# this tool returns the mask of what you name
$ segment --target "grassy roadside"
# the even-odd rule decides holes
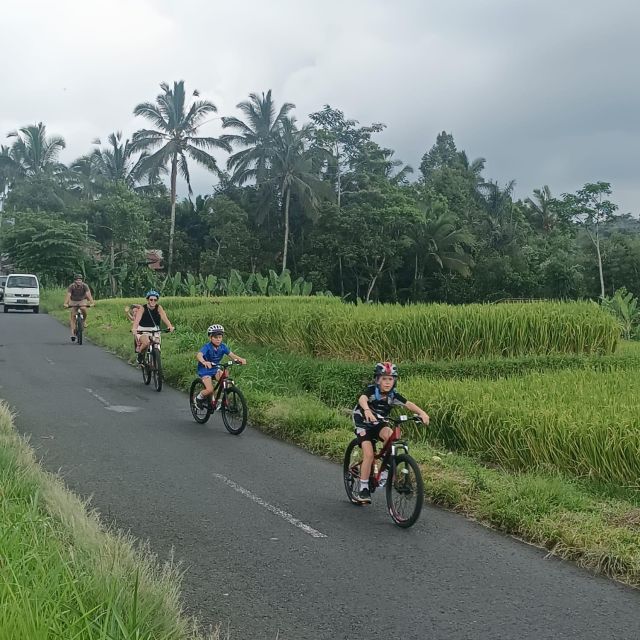
[[[97,640],[205,640],[193,621],[182,614],[179,596],[179,574],[174,566],[160,566],[148,552],[134,547],[134,541],[126,536],[105,531],[95,514],[87,512],[84,504],[65,489],[61,481],[40,468],[26,442],[16,434],[7,404],[0,403],[0,637],[15,640],[46,638]]]
[[[640,497],[637,491],[565,475],[547,468],[518,472],[480,463],[479,459],[450,452],[442,445],[423,442],[411,448],[423,468],[428,496],[435,503],[443,505],[548,549],[551,553],[635,586],[640,586]],[[358,392],[361,383],[368,377],[368,367],[359,369],[359,365],[315,360],[313,367],[301,356],[232,341],[233,349],[250,360],[251,366],[242,371],[238,381],[248,397],[252,422],[268,433],[293,442],[313,452],[339,461],[351,434],[348,420],[343,411],[345,386],[350,395]],[[123,301],[105,301],[94,308],[89,335],[95,342],[128,359],[132,358],[130,326],[122,313]],[[205,342],[201,336],[182,330],[163,342],[164,362],[169,382],[185,390],[194,375],[194,345]],[[608,356],[611,360],[593,367],[598,370],[635,368],[636,354],[630,352],[631,366],[625,357]],[[491,376],[490,366],[480,361],[472,365],[484,381],[509,375],[507,370]],[[558,370],[563,365],[579,369],[591,366],[584,360],[552,360]],[[445,378],[456,378],[456,365],[433,364],[432,371],[442,371]],[[506,367],[520,373],[532,364],[505,359]],[[546,361],[534,361],[533,370],[544,370]],[[328,368],[340,367],[338,383]],[[53,314],[61,318],[65,315],[55,310]]]

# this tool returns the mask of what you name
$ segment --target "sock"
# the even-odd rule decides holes
[[[367,490],[369,487],[369,481],[367,480],[360,480],[360,489],[361,491],[366,488]]]
[[[196,399],[200,401],[204,399],[204,395],[203,397],[202,393],[199,393],[196,398]]]

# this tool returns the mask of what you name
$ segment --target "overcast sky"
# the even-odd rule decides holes
[[[576,190],[588,181],[611,181],[614,200],[623,212],[640,213],[640,4],[631,0],[394,0],[225,0],[1,0],[0,15],[0,143],[8,143],[3,134],[22,125],[43,121],[49,132],[61,135],[68,141],[62,160],[68,162],[91,149],[91,140],[121,129],[127,136],[145,123],[131,114],[135,104],[156,98],[160,82],[184,79],[188,90],[196,89],[218,106],[218,115],[236,115],[235,106],[251,92],[272,89],[277,102],[293,101],[299,121],[327,103],[364,124],[383,121],[388,127],[376,140],[396,151],[396,156],[416,168],[440,131],[451,132],[470,158],[486,157],[485,176],[503,184],[515,178],[517,196],[526,197],[534,188],[548,184],[554,194]],[[209,193],[214,180],[209,173],[192,171],[195,193]],[[204,126],[202,134],[219,135],[219,119]]]

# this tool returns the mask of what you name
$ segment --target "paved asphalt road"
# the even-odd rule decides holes
[[[18,411],[17,427],[28,435],[47,469],[61,472],[71,489],[92,501],[107,520],[149,542],[162,559],[174,549],[177,558],[185,563],[184,595],[188,608],[208,623],[222,622],[232,639],[318,640],[352,638],[383,639],[532,639],[635,639],[640,637],[640,594],[555,559],[545,557],[545,553],[442,510],[426,507],[418,523],[408,531],[396,528],[386,514],[380,495],[370,508],[355,508],[346,501],[338,466],[248,428],[239,438],[227,434],[217,417],[204,427],[192,421],[186,396],[168,387],[159,394],[143,385],[139,371],[91,344],[71,345],[65,328],[51,317],[20,312],[0,315],[0,395]]]

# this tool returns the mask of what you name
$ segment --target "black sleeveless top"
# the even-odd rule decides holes
[[[148,328],[153,327],[160,327],[161,320],[157,304],[153,309],[149,308],[146,303],[143,307],[143,312],[138,326]]]

